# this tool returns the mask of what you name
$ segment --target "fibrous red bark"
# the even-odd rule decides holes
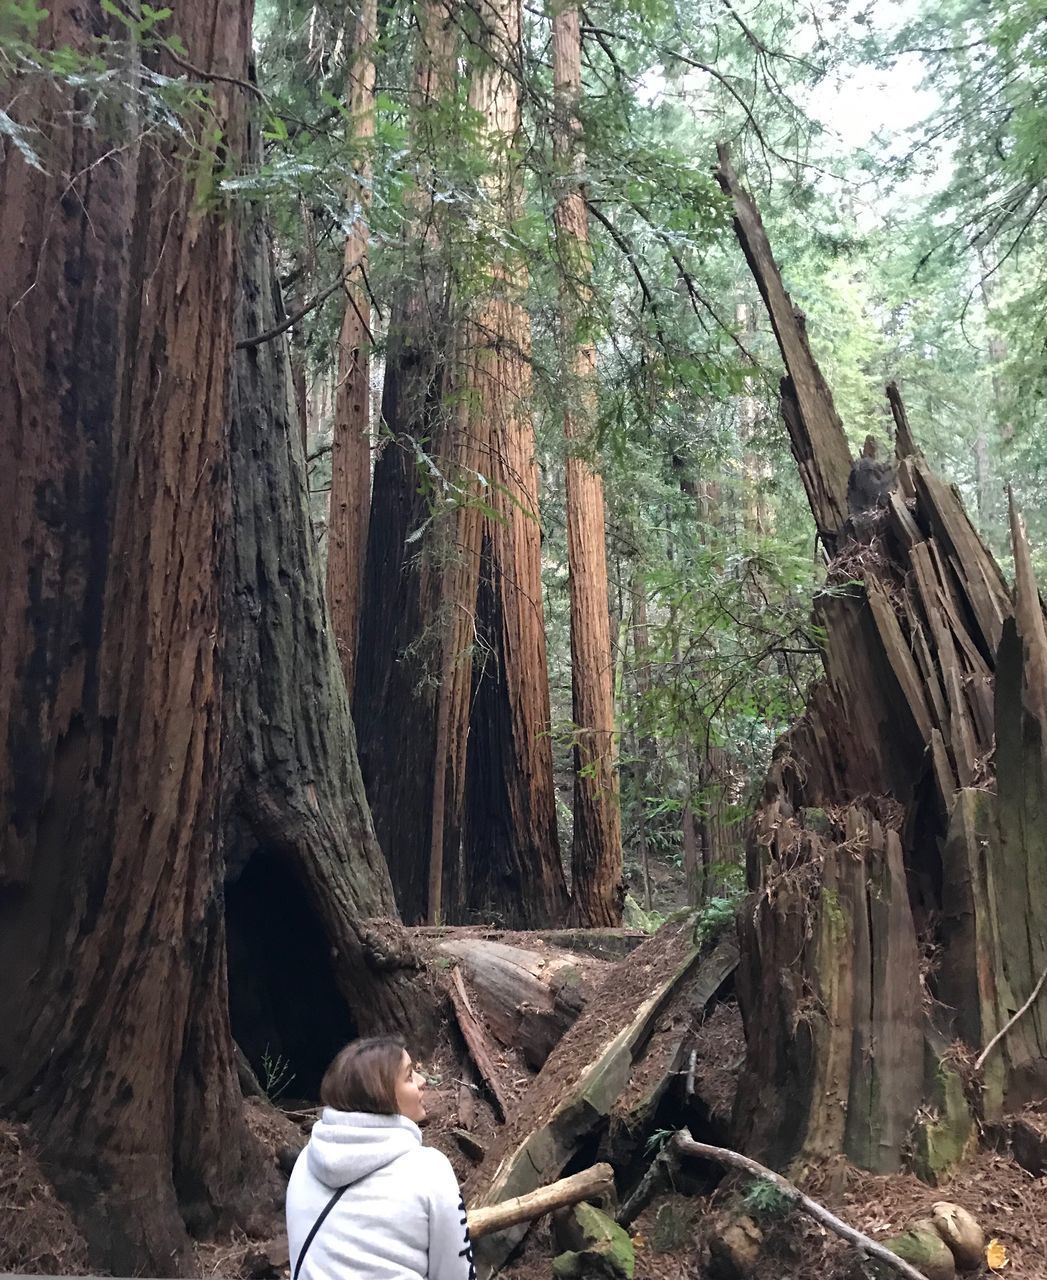
[[[592,283],[587,210],[580,175],[584,165],[579,139],[578,104],[581,92],[580,8],[567,4],[555,7],[552,17],[554,91],[556,96],[556,151],[565,172],[554,214],[563,273],[561,292],[563,361],[565,376],[566,496],[571,605],[572,702],[574,727],[574,826],[572,856],[572,912],[577,922],[595,926],[620,924],[624,898],[618,782],[614,758],[614,702],[602,478],[584,453],[591,446],[596,419],[596,353],[594,344],[581,333]]]
[[[183,1269],[190,1259],[183,1212],[200,1228],[235,1209],[248,1178],[253,1153],[241,1120],[225,994],[220,817],[222,542],[229,520],[227,425],[237,275],[236,226],[206,174],[243,160],[243,90],[222,80],[210,85],[209,127],[192,155],[178,139],[111,136],[107,122],[132,120],[121,111],[84,114],[74,92],[44,77],[26,87],[16,111],[45,141],[40,170],[7,145],[0,170],[0,305],[6,321],[0,349],[0,431],[9,463],[0,479],[4,610],[0,663],[0,774],[4,782],[0,863],[0,1081],[1,1104],[30,1121],[49,1171],[78,1214],[96,1263],[121,1273]],[[179,5],[172,27],[194,63],[243,80],[247,74],[252,5],[235,0]],[[97,52],[96,38],[127,36],[99,4],[53,4],[39,31],[43,46]]]
[[[327,593],[329,613],[350,698],[354,689],[356,651],[369,514],[371,477],[370,406],[371,307],[367,283],[370,205],[373,166],[369,152],[375,129],[375,77],[374,43],[377,35],[377,0],[363,0],[355,22],[348,90],[350,133],[356,148],[356,173],[348,194],[352,224],[345,241],[343,269],[346,299],[338,347],[338,365],[332,447],[332,473],[328,527]]]

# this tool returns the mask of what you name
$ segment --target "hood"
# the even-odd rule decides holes
[[[383,1115],[355,1112],[345,1112],[326,1107],[313,1128],[307,1148],[308,1169],[319,1181],[332,1188],[351,1185],[420,1145],[422,1141],[420,1130],[412,1121],[401,1115]]]

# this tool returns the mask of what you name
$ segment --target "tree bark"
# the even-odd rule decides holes
[[[231,431],[233,499],[224,778],[227,790],[227,895],[231,912],[246,934],[271,917],[280,922],[282,898],[287,917],[253,946],[247,937],[231,973],[235,1018],[259,1016],[252,998],[262,974],[299,973],[298,990],[267,1010],[263,1028],[255,1028],[256,1046],[295,1060],[282,1036],[296,1019],[291,1006],[306,1004],[305,991],[327,990],[328,1006],[313,1003],[296,1039],[315,1062],[316,1075],[351,1034],[397,1028],[426,1041],[432,1029],[433,1008],[417,984],[412,948],[370,920],[397,916],[391,882],[373,831],[357,760],[355,739],[334,634],[326,616],[321,567],[310,525],[305,461],[298,424],[287,341],[283,338],[237,354]],[[243,230],[244,275],[237,313],[241,334],[271,329],[280,307],[261,212],[250,215]],[[301,915],[291,911],[296,894],[301,898]],[[309,934],[327,945],[314,949]]]
[[[436,795],[435,742],[443,660],[440,577],[429,562],[439,559],[435,533],[448,516],[430,507],[445,497],[435,470],[445,475],[446,417],[442,407],[450,341],[449,274],[440,242],[440,215],[432,199],[432,174],[427,160],[441,100],[454,83],[456,34],[451,7],[442,0],[430,0],[419,12],[415,75],[419,105],[413,125],[417,163],[409,204],[413,215],[404,244],[404,281],[391,313],[381,416],[390,435],[375,464],[357,662],[354,708],[362,772],[378,841],[388,863],[401,914],[410,924],[426,918],[434,801]]]
[[[0,1104],[31,1124],[49,1172],[83,1227],[94,1264],[118,1274],[169,1274],[191,1263],[183,1211],[199,1230],[230,1214],[250,1179],[255,1157],[241,1119],[226,1001],[220,827],[222,705],[222,542],[230,523],[227,421],[237,270],[235,221],[205,181],[209,168],[243,159],[243,90],[219,79],[209,85],[208,132],[193,151],[175,140],[109,134],[104,111],[88,121],[70,91],[43,77],[21,94],[17,115],[45,139],[44,171],[30,168],[16,147],[6,146],[0,171],[0,307],[6,319],[0,354],[0,435],[9,463],[0,479],[4,610],[0,646],[0,774],[4,779],[0,865]],[[247,73],[252,5],[235,0],[187,0],[172,22],[193,63],[243,80]],[[96,37],[124,38],[98,4],[54,4],[39,28],[42,46],[96,52]],[[160,70],[180,74],[160,56]]]
[[[541,533],[533,421],[531,416],[530,321],[523,304],[528,274],[517,250],[509,246],[493,266],[491,289],[473,333],[472,377],[467,379],[470,409],[468,432],[473,436],[485,422],[489,433],[489,479],[482,520],[470,734],[467,768],[464,856],[468,910],[484,919],[496,915],[513,927],[543,927],[561,922],[567,909],[567,888],[560,860],[555,807],[548,670],[541,573]],[[520,159],[515,146],[521,127],[520,85],[512,68],[519,56],[521,32],[520,0],[498,0],[482,10],[493,66],[479,75],[471,102],[485,116],[496,171],[489,197],[505,226],[512,227],[522,213]]]
[[[815,618],[824,635],[825,680],[813,687],[805,715],[778,744],[754,821],[748,856],[751,909],[743,913],[739,1000],[747,1030],[747,1059],[735,1108],[739,1139],[748,1150],[779,1166],[840,1154],[881,1172],[898,1167],[908,1152],[924,1176],[937,1177],[961,1157],[976,1128],[961,1080],[947,1052],[951,1040],[980,1050],[1028,999],[1047,963],[1047,845],[1043,816],[1047,802],[1047,635],[1021,522],[1011,512],[1016,581],[1012,594],[953,490],[940,481],[917,452],[898,390],[887,389],[897,427],[897,487],[876,517],[877,555],[854,559],[853,525],[836,527],[828,579],[839,588],[819,599]],[[977,1108],[985,1119],[1024,1104],[1047,1087],[1047,1018],[1034,1002],[987,1061]],[[828,498],[837,493],[839,444],[823,396],[795,398],[786,418],[820,529],[831,526]],[[785,295],[755,208],[729,175],[743,246],[766,299]],[[823,385],[806,342],[785,321],[778,339],[794,384]],[[936,970],[921,977],[920,954],[933,948],[940,957]]]
[[[651,672],[650,643],[647,610],[646,583],[642,572],[638,571],[633,575],[632,592],[634,674],[638,715],[641,723],[637,733],[637,751],[638,759],[636,795],[639,849],[644,888],[644,909],[650,913],[653,905],[647,828],[646,797],[653,782],[657,753],[657,743],[645,724],[650,709],[645,707],[651,692]]]
[[[563,913],[567,895],[557,849],[541,582],[533,430],[528,412],[530,332],[521,301],[527,278],[514,251],[489,264],[490,281],[478,297],[460,289],[453,318],[445,296],[450,275],[442,275],[441,326],[432,328],[432,306],[415,301],[403,319],[404,346],[391,351],[386,383],[386,421],[416,444],[411,458],[388,446],[376,469],[374,530],[368,572],[368,611],[360,658],[369,667],[356,703],[365,774],[380,839],[390,859],[401,907],[409,920],[459,918],[468,908],[520,925],[553,924]],[[519,88],[511,66],[519,46],[520,14],[516,0],[499,0],[478,9],[480,58],[469,86],[469,106],[480,123],[480,145],[490,151],[480,216],[492,219],[492,243],[516,217],[520,202],[515,141],[520,125]],[[393,567],[389,538],[398,541],[404,607],[380,618]],[[416,231],[431,258],[440,252],[421,194]],[[416,500],[418,455],[423,448],[431,458],[431,488]],[[429,348],[428,362],[413,371],[402,357]],[[430,93],[446,82],[446,73],[425,82]],[[405,797],[405,772],[415,776]],[[435,50],[447,59],[453,44]],[[422,62],[435,56],[430,42]]]
[[[372,165],[370,149],[375,129],[375,78],[374,44],[377,34],[377,0],[363,0],[355,21],[352,60],[347,94],[352,139],[358,148],[355,155],[356,176],[348,188],[352,225],[345,242],[344,267],[346,301],[338,347],[338,367],[332,447],[332,476],[328,523],[327,594],[330,617],[350,698],[354,687],[354,671],[370,502],[370,378],[371,312],[367,278]]]
[[[581,175],[585,171],[577,110],[581,92],[580,8],[570,4],[555,7],[552,17],[554,95],[556,100],[555,145],[564,176],[554,215],[561,261],[562,348],[565,377],[566,495],[571,604],[572,696],[574,728],[574,832],[572,854],[572,911],[577,922],[593,926],[619,924],[624,897],[618,782],[614,766],[614,719],[603,481],[581,452],[591,441],[596,419],[596,346],[582,334],[591,278],[587,213]]]

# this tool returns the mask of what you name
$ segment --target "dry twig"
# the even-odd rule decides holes
[[[731,1150],[696,1142],[687,1130],[679,1130],[671,1141],[681,1154],[709,1160],[742,1170],[754,1177],[765,1179],[790,1203],[832,1230],[864,1253],[893,1269],[908,1280],[927,1280],[921,1272],[881,1244],[845,1223],[823,1206],[806,1195],[789,1180],[751,1159]]]

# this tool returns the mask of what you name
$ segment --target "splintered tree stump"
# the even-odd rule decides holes
[[[721,150],[718,180],[734,202],[736,234],[767,306],[788,374],[782,385],[783,417],[827,557],[828,591],[819,596],[814,617],[823,633],[824,679],[811,690],[805,714],[778,743],[752,826],[747,871],[753,905],[744,913],[738,995],[748,1034],[748,1055],[735,1110],[741,1145],[775,1167],[841,1153],[880,1172],[900,1166],[919,1105],[942,1116],[923,1153],[940,1173],[942,1158],[962,1155],[973,1119],[945,1059],[950,1042],[961,1040],[975,1055],[1007,1027],[986,1061],[979,1110],[990,1120],[1047,1092],[1047,1001],[1034,994],[1047,957],[1047,633],[1022,522],[1011,504],[1014,591],[974,528],[956,490],[942,481],[919,453],[897,386],[887,388],[897,432],[896,486],[857,529],[844,500],[853,471],[843,429],[809,343],[805,321],[786,294],[759,213]],[[923,998],[919,956],[929,946],[941,957]]]
[[[489,1030],[506,1047],[519,1048],[528,1064],[536,1070],[542,1066],[552,1049],[583,1010],[589,996],[606,970],[606,964],[589,957],[551,951],[540,952],[474,937],[438,942],[437,951],[458,961]]]

